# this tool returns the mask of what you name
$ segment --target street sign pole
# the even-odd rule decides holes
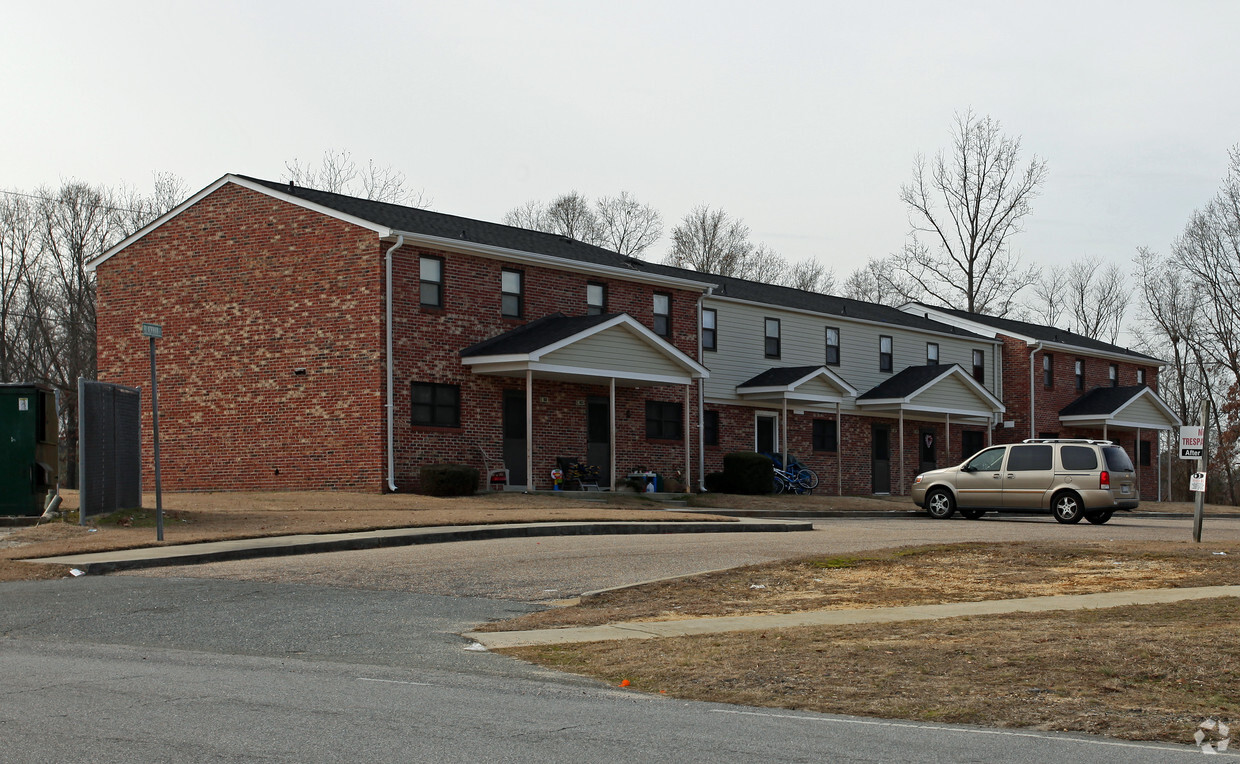
[[[162,499],[160,461],[159,426],[156,367],[156,337],[162,337],[162,326],[143,323],[142,328],[143,334],[149,338],[150,356],[153,444],[155,479],[157,540],[163,541],[164,537]]]
[[[1202,431],[1201,453],[1198,462],[1198,471],[1204,475],[1207,469],[1208,437],[1207,425],[1209,410],[1209,398],[1202,401],[1200,424]],[[1195,502],[1193,537],[1196,543],[1201,543],[1205,496],[1206,492],[1204,487],[1196,493]]]

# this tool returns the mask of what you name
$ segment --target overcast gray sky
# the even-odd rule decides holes
[[[1220,187],[1230,147],[1240,142],[1239,53],[1240,3],[1231,2],[623,2],[170,2],[0,2],[0,188],[28,190],[70,179],[148,189],[153,171],[175,172],[195,191],[228,171],[279,179],[288,160],[316,161],[330,147],[401,170],[439,211],[496,221],[512,206],[575,189],[592,196],[628,191],[662,211],[668,229],[699,202],[721,207],[749,223],[754,237],[794,260],[821,257],[843,278],[868,258],[892,253],[904,243],[909,225],[897,195],[919,152],[930,155],[949,144],[953,114],[969,108],[994,118],[1049,164],[1049,180],[1014,248],[1030,262],[1061,264],[1086,255],[1127,262],[1140,244],[1165,252],[1188,218]],[[667,235],[651,252],[660,257],[669,243]]]

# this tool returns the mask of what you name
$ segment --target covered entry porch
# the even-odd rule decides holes
[[[539,453],[541,439],[549,443],[560,443],[556,427],[563,427],[565,406],[582,407],[587,420],[586,439],[579,447],[557,456],[598,459],[607,484],[614,487],[623,475],[619,467],[620,456],[645,464],[644,443],[648,428],[635,427],[631,415],[617,424],[617,390],[635,388],[676,387],[682,390],[673,396],[660,395],[653,408],[656,428],[667,427],[659,431],[660,443],[679,441],[684,483],[691,485],[692,452],[689,425],[694,421],[692,396],[696,380],[709,376],[706,369],[627,314],[610,314],[576,317],[553,314],[461,350],[461,361],[475,374],[522,380],[522,388],[505,391],[503,409],[504,450],[513,488],[533,490],[550,488],[554,459]],[[553,391],[564,391],[566,385],[588,388],[569,396],[573,401],[553,404]]]

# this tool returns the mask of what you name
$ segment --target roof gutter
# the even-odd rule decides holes
[[[397,235],[397,241],[386,251],[385,258],[386,377],[386,444],[387,466],[387,487],[390,492],[396,492],[394,446],[394,395],[393,320],[393,253],[404,244],[404,235]]]

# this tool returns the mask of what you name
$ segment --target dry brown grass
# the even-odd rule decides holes
[[[1240,545],[1161,542],[1010,543],[1001,545],[978,543],[896,549],[850,556],[819,557],[762,564],[606,592],[585,598],[579,605],[534,613],[479,629],[495,631],[599,625],[624,621],[664,621],[684,618],[899,606],[1140,589],[1240,583]]]
[[[652,510],[666,507],[636,494],[607,495],[602,503],[599,494],[548,496],[507,492],[455,498],[442,498],[409,494],[369,494],[334,492],[218,493],[171,493],[163,495],[165,545],[294,534],[313,534],[393,528],[560,521],[698,521],[708,519],[734,523],[734,518]],[[17,559],[156,546],[154,509],[119,512],[83,527],[76,523],[77,493],[65,490],[62,508],[73,522],[52,522],[33,527],[0,529],[0,581],[58,578],[68,575],[68,567],[21,562]],[[144,507],[155,507],[154,493],[144,495]]]
[[[511,649],[505,653],[549,667],[592,676],[614,684],[628,678],[633,689],[681,698],[889,718],[1096,733],[1123,738],[1190,743],[1197,724],[1208,717],[1233,723],[1240,718],[1240,648],[1234,616],[1234,598],[1114,609],[962,618],[893,624],[791,629],[768,632]]]

